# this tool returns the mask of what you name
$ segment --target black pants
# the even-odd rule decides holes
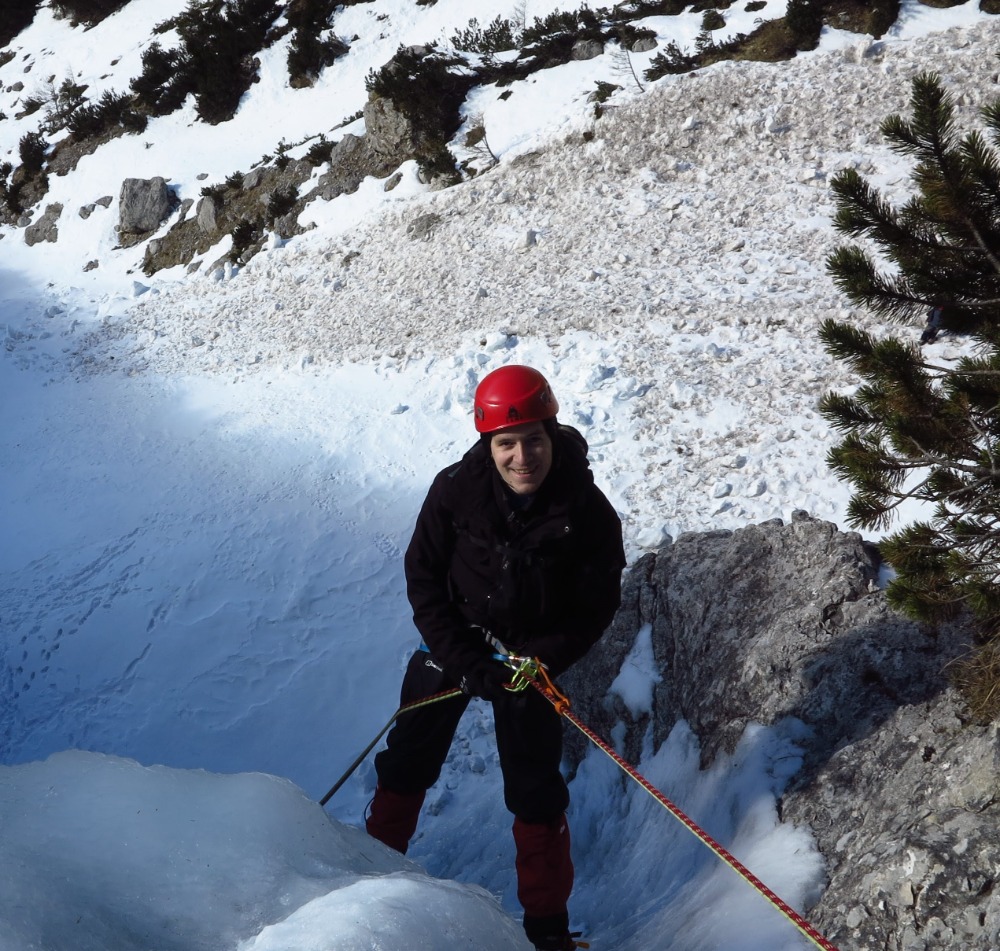
[[[552,706],[538,691],[530,687],[493,703],[497,745],[504,784],[504,798],[507,809],[525,823],[547,823],[562,815],[569,804],[568,790],[559,769],[562,753],[562,721]],[[405,794],[425,791],[437,781],[461,717],[471,698],[460,696],[436,702],[428,706],[401,714],[387,737],[387,748],[375,756],[375,765],[379,782],[385,789]],[[404,705],[456,686],[435,664],[426,651],[418,650],[410,660],[402,683],[400,704]]]

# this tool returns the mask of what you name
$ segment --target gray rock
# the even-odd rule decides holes
[[[643,37],[636,40],[630,47],[630,51],[634,53],[642,53],[651,51],[657,47],[657,41],[651,37]]]
[[[809,828],[828,865],[829,885],[807,918],[842,951],[961,951],[1000,948],[1000,895],[994,892],[1000,841],[1000,796],[996,795],[1000,750],[999,727],[970,724],[946,673],[967,648],[969,635],[961,623],[936,630],[896,615],[875,583],[879,567],[877,552],[859,536],[796,512],[790,525],[776,520],[740,530],[682,535],[672,547],[642,557],[625,577],[622,607],[612,627],[586,658],[561,679],[578,715],[604,737],[623,723],[625,757],[635,762],[650,731],[657,746],[681,718],[699,737],[706,766],[720,751],[731,751],[749,722],[773,725],[791,716],[811,729],[801,743],[803,762],[780,801],[782,819]],[[653,690],[652,712],[635,716],[607,691],[641,627],[651,627],[654,657],[662,680]],[[579,761],[586,740],[569,734],[567,741],[571,762]]]
[[[217,219],[218,208],[216,200],[210,196],[204,196],[199,201],[197,205],[196,216],[197,224],[201,231],[210,234],[215,232],[218,228]]]
[[[54,203],[46,206],[44,213],[39,220],[25,228],[25,243],[29,246],[44,242],[55,243],[58,238],[57,222],[63,210],[63,204]]]
[[[366,132],[365,139],[369,152],[383,159],[393,168],[413,157],[416,143],[415,131],[411,122],[403,113],[396,109],[391,99],[379,97],[372,97],[365,103],[364,116]]]
[[[119,197],[119,234],[124,235],[138,235],[150,233],[158,228],[160,224],[169,214],[173,205],[171,193],[164,178],[158,176],[151,179],[143,179],[129,178],[124,180]]]
[[[428,240],[435,229],[441,220],[440,216],[434,213],[426,213],[417,217],[407,225],[406,232],[409,237],[414,240]]]
[[[258,167],[243,176],[242,183],[243,190],[251,190],[259,186],[263,181],[267,170],[263,167]]]
[[[369,153],[366,147],[366,140],[348,132],[332,149],[329,169],[317,180],[317,190],[320,196],[326,200],[332,200],[340,195],[354,192],[362,182],[373,170]]]
[[[575,61],[583,61],[595,58],[603,54],[604,50],[604,44],[599,40],[582,39],[577,41],[573,46],[571,52],[571,59]]]

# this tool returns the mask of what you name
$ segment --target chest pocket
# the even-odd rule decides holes
[[[543,628],[553,616],[566,609],[568,601],[574,597],[574,578],[578,575],[573,533],[568,522],[551,522],[530,528],[509,540],[481,537],[472,526],[456,527],[456,542],[452,568],[453,594],[456,602],[470,620],[488,627],[498,633],[508,631],[529,633]]]

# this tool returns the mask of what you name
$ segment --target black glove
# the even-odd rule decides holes
[[[459,686],[464,693],[491,701],[499,700],[509,695],[509,691],[503,686],[510,681],[511,672],[508,668],[495,661],[489,660],[484,660],[466,672],[461,678]]]

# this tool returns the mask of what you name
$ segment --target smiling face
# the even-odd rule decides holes
[[[500,475],[508,486],[517,494],[531,494],[536,493],[551,470],[553,458],[553,449],[551,439],[542,422],[535,422],[502,430],[491,437],[490,444],[491,455]]]

